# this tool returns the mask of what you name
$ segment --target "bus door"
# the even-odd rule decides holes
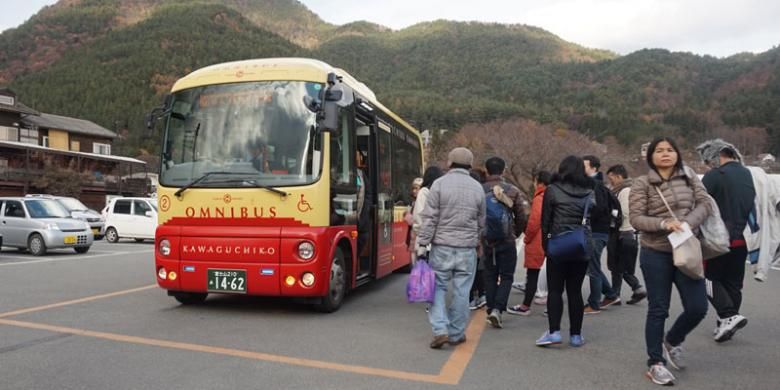
[[[376,227],[375,232],[377,253],[376,277],[381,277],[392,272],[393,260],[393,227],[394,211],[392,165],[393,164],[391,127],[380,119],[378,119],[375,133],[377,157],[376,173],[377,183],[377,198]]]
[[[376,225],[376,167],[374,142],[373,119],[361,116],[356,119],[356,176],[358,180],[358,187],[364,187],[358,190],[358,203],[362,202],[362,208],[358,204],[357,232],[358,230],[357,247],[358,259],[356,277],[358,283],[369,280],[371,276],[375,276],[376,253],[375,240],[375,231],[372,227]]]

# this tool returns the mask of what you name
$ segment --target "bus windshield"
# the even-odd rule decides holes
[[[311,184],[319,178],[322,161],[322,137],[316,130],[316,114],[310,111],[304,102],[306,95],[315,101],[319,99],[322,84],[298,81],[267,81],[212,85],[183,90],[174,94],[171,112],[167,117],[161,162],[160,184],[172,187],[182,187],[211,172],[207,180],[200,181],[193,187],[210,187],[229,188],[267,186],[291,186]]]

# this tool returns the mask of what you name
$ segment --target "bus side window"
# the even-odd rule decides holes
[[[330,149],[331,197],[331,225],[355,224],[357,220],[356,194],[357,188],[354,173],[355,156],[354,135],[351,110],[341,109],[341,129],[338,133],[334,132],[330,134]]]

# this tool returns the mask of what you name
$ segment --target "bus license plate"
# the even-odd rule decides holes
[[[207,274],[208,291],[213,292],[244,293],[246,293],[246,270],[230,270],[208,269]]]
[[[65,237],[64,238],[64,244],[75,244],[77,240],[76,237],[77,236],[67,236]]]

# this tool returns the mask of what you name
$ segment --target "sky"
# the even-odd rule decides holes
[[[780,1],[771,0],[478,0],[302,0],[300,1],[327,22],[339,25],[358,20],[366,20],[398,30],[420,22],[440,19],[525,24],[540,27],[568,41],[592,48],[606,49],[623,55],[645,48],[660,48],[723,57],[742,52],[763,52],[780,44]],[[3,11],[0,15],[0,31],[21,24],[45,5],[54,4],[55,0],[3,0]]]

